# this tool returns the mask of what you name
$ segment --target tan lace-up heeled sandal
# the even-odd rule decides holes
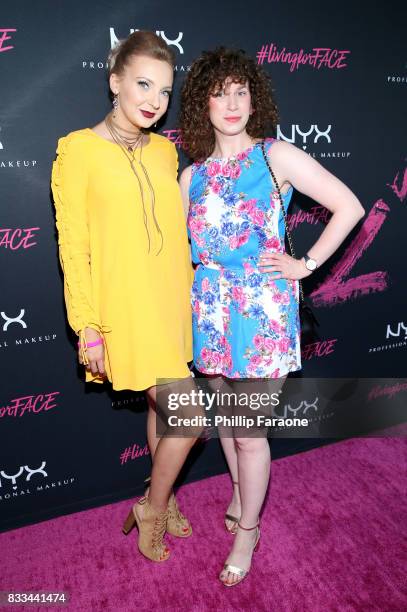
[[[192,527],[188,519],[184,516],[180,510],[174,493],[172,493],[169,499],[168,506],[168,514],[166,530],[172,536],[185,538],[192,535]],[[147,487],[145,494],[148,498],[149,485],[152,477],[147,477],[144,482]]]
[[[174,493],[172,493],[169,499],[168,508],[168,513],[167,524],[166,528],[168,533],[176,537],[188,537],[192,535],[192,527],[188,519],[183,515],[178,506]]]
[[[228,513],[225,513],[224,520],[225,526],[227,531],[233,535],[235,535],[237,531],[237,527],[240,520],[241,519],[237,517]],[[232,526],[229,526],[226,521],[230,521],[234,523]],[[239,484],[238,482],[234,481],[232,481],[232,482],[234,486]]]
[[[158,512],[154,511],[147,497],[141,497],[133,506],[123,526],[122,530],[125,535],[129,534],[136,523],[139,532],[138,545],[139,550],[144,556],[153,561],[158,562],[166,561],[170,557],[170,552],[163,541],[166,529],[168,515],[168,511],[162,512]],[[143,514],[142,516],[137,512],[143,505]]]

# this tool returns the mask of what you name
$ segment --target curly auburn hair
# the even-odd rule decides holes
[[[278,120],[277,106],[274,102],[270,78],[260,66],[242,50],[237,50],[219,47],[212,51],[205,51],[193,62],[184,82],[181,93],[180,119],[179,124],[184,148],[189,156],[196,161],[203,161],[212,153],[215,146],[215,136],[213,127],[210,121],[208,102],[211,95],[223,87],[226,80],[230,79],[236,83],[248,83],[251,96],[251,101],[254,112],[249,118],[246,128],[248,134],[253,138],[263,138],[270,132],[274,133]]]

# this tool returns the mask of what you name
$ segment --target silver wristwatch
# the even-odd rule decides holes
[[[310,271],[314,271],[318,266],[317,262],[306,254],[305,253],[304,258],[306,268]]]

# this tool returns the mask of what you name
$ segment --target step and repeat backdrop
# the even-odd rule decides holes
[[[175,89],[169,113],[159,131],[178,146],[181,168],[187,163],[177,125],[178,93],[191,62],[201,51],[221,44],[245,49],[270,73],[280,114],[277,136],[303,149],[350,186],[366,209],[366,214],[336,255],[304,283],[321,325],[319,341],[303,347],[303,377],[405,377],[407,323],[405,277],[407,210],[407,177],[405,167],[405,116],[406,56],[401,47],[403,17],[400,3],[373,3],[366,12],[364,3],[252,2],[195,2],[151,0],[147,2],[92,0],[36,3],[6,0],[0,13],[0,361],[0,529],[5,529],[129,497],[142,492],[143,480],[150,472],[150,459],[146,441],[146,405],[142,394],[111,391],[108,386],[86,385],[76,360],[75,339],[66,321],[49,178],[59,136],[98,123],[110,109],[106,73],[106,57],[116,42],[138,28],[156,31],[176,52]],[[298,252],[303,253],[317,238],[329,218],[327,210],[295,192],[288,217]],[[198,442],[182,476],[186,482],[226,470],[217,439],[208,439]],[[273,458],[321,444],[323,440],[273,440]],[[394,393],[405,394],[403,384]]]

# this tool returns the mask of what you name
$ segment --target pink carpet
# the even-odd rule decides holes
[[[50,609],[93,612],[98,611],[131,611],[170,610],[175,611],[242,610],[276,612],[341,612],[368,611],[393,612],[407,610],[405,512],[407,442],[405,438],[378,438],[374,439],[352,439],[281,459],[272,463],[272,480],[261,523],[262,533],[260,549],[255,555],[250,576],[239,586],[229,589],[217,582],[217,575],[233,538],[223,529],[222,516],[228,503],[231,489],[228,476],[222,475],[184,486],[178,493],[180,505],[193,524],[194,534],[188,541],[167,537],[172,551],[172,558],[164,564],[155,564],[143,558],[136,550],[136,529],[127,537],[121,534],[121,526],[131,504],[125,501],[0,534],[2,557],[0,589],[68,591],[71,597],[69,605]],[[45,608],[13,606],[4,610],[39,610]]]

